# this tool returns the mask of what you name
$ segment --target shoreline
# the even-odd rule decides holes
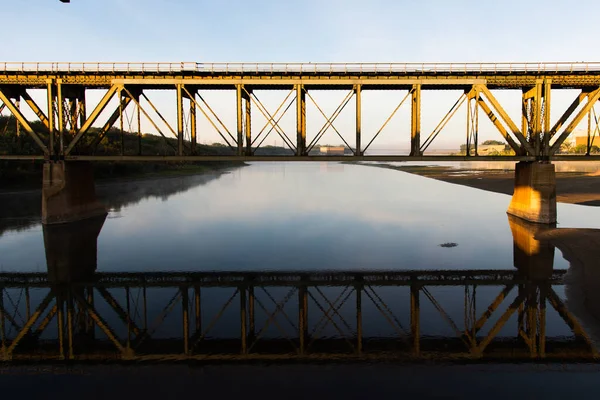
[[[248,166],[248,163],[233,164],[227,163],[222,166],[212,165],[187,165],[182,168],[166,169],[155,171],[117,175],[106,177],[94,177],[96,187],[103,187],[107,185],[134,182],[182,177],[215,173],[223,174],[228,172],[233,169]],[[21,186],[19,185],[0,187],[0,196],[7,195],[34,194],[42,191],[41,184],[42,178],[40,173],[38,184],[30,181]]]
[[[512,195],[514,190],[514,172],[503,169],[487,169],[483,170],[460,169],[444,166],[397,166],[386,164],[369,164],[359,163],[358,165],[390,169],[413,174],[437,180],[502,194]],[[600,174],[584,172],[556,172],[557,202],[600,207]]]

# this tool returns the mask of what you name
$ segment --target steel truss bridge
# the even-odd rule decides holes
[[[598,354],[594,344],[554,290],[561,283],[565,270],[555,270],[546,278],[539,280],[525,279],[518,270],[466,271],[292,272],[122,273],[96,273],[88,281],[58,282],[41,273],[0,273],[0,308],[1,358],[6,361],[75,360],[199,361],[220,360],[296,360],[445,359],[451,360],[538,359],[596,359]],[[464,322],[453,319],[434,295],[435,286],[464,290]],[[421,335],[421,308],[431,306],[455,333],[449,337],[434,337]],[[573,332],[574,338],[548,337],[546,333],[546,307],[557,313]],[[364,333],[378,320],[392,330],[392,336],[375,336]],[[477,304],[476,291],[492,288],[497,295],[493,301]],[[518,323],[510,337],[498,337],[512,315],[517,315]],[[158,338],[157,333],[165,323],[177,332]],[[398,303],[406,303],[406,315],[397,315]],[[225,323],[228,331],[218,330],[219,323]],[[403,317],[409,317],[409,323],[402,326]],[[268,334],[270,328],[278,335]]]
[[[324,161],[365,160],[378,161],[411,160],[472,160],[476,159],[528,161],[539,160],[588,160],[600,158],[590,154],[594,138],[600,131],[594,106],[600,97],[600,63],[302,63],[68,63],[0,62],[0,113],[4,109],[17,119],[18,132],[24,131],[35,143],[36,154],[1,154],[0,159],[93,160],[123,161],[201,160],[294,161],[320,160]],[[361,92],[369,90],[397,90],[403,92],[398,104],[369,142],[363,141],[361,118]],[[410,154],[386,156],[368,155],[367,151],[402,105],[411,109],[411,121],[405,132],[410,135]],[[464,103],[467,111],[466,147],[470,151],[464,156],[436,156],[427,154],[428,148]],[[421,93],[428,90],[461,90],[461,95],[432,132],[421,132]],[[119,155],[95,155],[95,149],[111,127],[117,123],[123,128],[123,113],[128,107],[133,110],[133,125],[139,138],[138,148],[126,150],[123,138]],[[478,155],[479,110],[482,118],[488,118],[516,155],[500,157]],[[197,113],[202,113],[231,149],[231,155],[209,156],[197,153]],[[202,95],[210,90],[230,90],[236,93],[237,126],[232,133]],[[162,136],[177,139],[167,155],[141,154],[141,117],[146,118]],[[586,117],[588,121],[587,157],[558,155],[561,144]],[[352,152],[352,156],[314,156],[308,155],[327,131],[334,131]],[[144,92],[156,89],[174,91],[177,111],[176,121],[169,121]],[[502,89],[522,90],[522,121],[512,120],[493,92]],[[551,92],[563,89],[581,90],[566,110],[556,110],[560,116],[554,125],[550,123]],[[333,124],[350,101],[355,103],[355,138],[350,144]],[[347,95],[331,115],[326,114],[310,94],[320,90],[346,91]],[[293,155],[278,157],[254,155],[269,134],[278,135]],[[309,141],[306,128],[306,101],[314,103],[326,122]],[[266,108],[256,94],[262,90],[286,91],[288,95],[275,110]],[[296,132],[285,132],[279,122],[288,111],[296,113]],[[86,104],[86,92],[90,89],[104,89],[105,93],[97,105]],[[250,127],[254,108],[267,120],[260,132],[253,132]],[[42,128],[35,128],[20,109],[25,103],[42,123]],[[37,104],[28,92],[33,89],[45,89],[47,104]],[[116,107],[105,121],[98,119],[114,97],[118,99]],[[167,128],[164,133],[157,124],[160,119]],[[90,130],[93,124],[101,126],[100,130]]]

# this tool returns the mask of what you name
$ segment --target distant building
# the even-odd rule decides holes
[[[345,153],[345,147],[341,146],[321,146],[319,150],[319,153],[323,155],[344,155]]]

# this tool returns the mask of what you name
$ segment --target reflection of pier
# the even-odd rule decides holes
[[[2,316],[2,357],[6,360],[39,359],[225,360],[230,359],[304,359],[441,358],[462,359],[595,358],[598,354],[586,334],[568,311],[552,286],[558,284],[566,271],[555,271],[545,280],[526,280],[517,271],[439,271],[389,272],[276,273],[134,273],[97,274],[91,279],[69,284],[51,282],[46,274],[4,274],[0,276],[3,293]],[[421,309],[427,303],[433,306],[456,334],[452,337],[423,337],[420,330]],[[464,295],[465,326],[452,318],[434,294],[438,286],[459,288]],[[575,340],[546,337],[546,304],[555,309],[564,322],[573,329]],[[393,328],[394,334],[383,338],[364,334],[367,309],[370,322],[375,318]],[[403,317],[392,310],[397,304],[383,299],[396,298],[403,293],[408,296],[410,321],[406,329],[401,322]],[[498,296],[483,308],[476,308],[476,290],[497,287]],[[520,315],[518,332],[510,337],[497,337],[514,313]],[[40,337],[57,315],[60,322],[56,334],[48,340],[32,340]],[[176,333],[167,337],[155,336],[166,320]],[[228,332],[221,336],[213,330],[218,323],[228,325]],[[28,293],[34,289],[41,293],[36,305]],[[157,298],[165,298],[161,305],[149,308],[148,303]],[[276,337],[264,334],[270,329],[275,329]],[[26,301],[20,306],[14,299],[24,297]],[[210,302],[201,301],[210,292]],[[332,330],[334,335],[324,335],[326,329]],[[213,314],[207,319],[207,306]]]

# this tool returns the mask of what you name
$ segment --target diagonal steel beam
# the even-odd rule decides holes
[[[5,351],[5,355],[9,356],[23,338],[29,332],[31,328],[43,313],[50,303],[54,297],[54,291],[51,289],[36,309],[31,316],[23,326],[21,330]]]
[[[573,113],[579,106],[583,101],[584,99],[588,97],[590,93],[590,89],[584,89],[572,102],[567,109],[551,129],[550,133],[552,138],[558,131],[566,122]]]
[[[2,113],[2,112],[6,106],[3,102],[0,106],[0,113]]]
[[[310,291],[307,291],[308,295],[314,302],[317,307],[327,318],[327,319],[349,345],[352,350],[355,351],[355,345],[348,339],[346,335],[339,326],[335,322],[332,317],[329,313],[329,311],[326,311]],[[311,347],[312,343],[313,343],[317,340],[317,336],[315,335],[310,342],[308,347]]]
[[[211,321],[203,332],[197,331],[190,340],[192,343],[191,349],[193,349],[198,346],[198,345],[204,338],[208,333],[216,324],[222,316],[226,310],[236,297],[239,292],[240,294],[240,289],[236,288],[234,292],[224,304]]]
[[[517,309],[521,303],[525,300],[525,296],[523,294],[519,294],[503,314],[497,321],[495,325],[491,329],[487,336],[482,340],[476,350],[479,355],[481,355],[485,349],[506,323],[511,316]]]
[[[33,129],[24,116],[21,112],[3,92],[0,87],[0,99],[6,106],[25,130],[42,150],[45,155],[49,154],[49,150],[47,146],[43,142]]]
[[[479,96],[478,104],[501,134],[510,146],[515,152],[518,156],[521,152],[521,149],[517,143],[513,139],[505,128],[484,100]]]
[[[279,116],[275,122],[277,125],[279,122],[283,117],[289,109],[296,101],[296,99],[292,99],[288,104],[288,106],[284,109],[283,113]],[[274,129],[274,128],[272,125],[268,132],[264,135],[262,140],[259,143],[254,149],[253,153],[253,155],[258,148],[259,148],[269,135]],[[253,145],[261,134],[262,130],[261,131],[253,141],[252,144]],[[263,129],[264,129],[269,125],[268,121],[267,123]]]
[[[226,126],[205,100],[200,94],[199,92],[195,92],[204,105],[210,112],[214,116],[218,123],[222,126],[225,131],[230,137],[237,146],[238,142],[237,139],[234,137]],[[232,149],[233,147],[224,137],[216,126],[216,125],[199,104],[196,103],[202,112],[219,134],[227,143]]]
[[[432,132],[421,146],[420,151],[421,154],[426,150],[440,133],[445,126],[458,110],[467,98],[467,93],[462,93],[458,100],[454,104],[451,108]]]
[[[276,116],[278,118],[274,121],[276,126],[280,120],[285,114],[295,100],[293,99],[289,106],[284,109],[283,113],[278,117],[279,112],[289,98],[295,91],[295,89],[292,89],[280,104],[275,111],[272,118],[266,122],[259,132],[254,138],[251,144],[254,144],[260,137],[266,128],[271,124],[271,120],[274,120]],[[274,128],[273,127],[267,132],[267,137]]]
[[[98,313],[93,305],[88,302],[85,298],[76,293],[73,294],[79,303],[81,305],[86,309],[89,315],[100,329],[106,334],[109,339],[121,353],[125,353],[125,349],[113,331],[108,324]]]
[[[583,118],[591,109],[600,98],[600,88],[588,93],[588,101],[584,106],[576,115],[570,123],[560,135],[553,144],[550,149],[550,155],[554,155],[558,150],[562,144],[577,126]]]
[[[94,149],[99,145],[115,122],[119,119],[121,110],[125,110],[126,107],[131,103],[132,99],[128,96],[124,96],[121,101],[121,104],[117,106],[117,107],[113,113],[98,133],[98,135],[90,147]]]
[[[24,90],[21,95],[21,96],[29,106],[39,119],[46,127],[47,128],[49,128],[49,122],[48,118],[45,114],[35,102],[26,90]]]
[[[343,140],[347,147],[351,149],[351,146],[347,143],[333,124],[335,120],[341,113],[345,107],[349,102],[354,94],[354,89],[352,89],[346,96],[331,116],[332,117],[327,117],[327,116],[307,90],[306,93],[317,109],[326,120],[326,122],[318,133],[308,146],[307,153],[311,151],[318,142],[330,127],[336,132],[339,137]]]
[[[148,103],[155,112],[167,127],[172,133],[173,134],[175,138],[179,138],[177,133],[164,117],[158,110],[146,95],[142,92],[141,95]]]
[[[278,134],[290,149],[295,151],[296,148],[291,140],[283,130],[277,123],[274,118],[258,98],[254,92],[250,93],[244,86],[243,90],[251,101],[255,104],[263,116],[267,119],[267,123],[272,125],[272,126]]]
[[[102,112],[118,90],[122,90],[123,86],[113,85],[105,94],[83,125],[80,128],[76,135],[63,153],[68,156],[75,146],[96,120]]]
[[[372,143],[383,130],[394,116],[403,104],[408,98],[410,96],[412,96],[413,92],[412,90],[407,92],[405,96],[400,102],[377,132],[368,144],[362,151],[362,152],[366,152],[366,151]]]
[[[514,285],[507,285],[495,299],[488,308],[479,319],[475,322],[474,329],[475,333],[478,333],[490,317],[497,309],[514,287]]]
[[[135,335],[139,335],[141,333],[141,329],[136,325],[134,321],[129,318],[128,314],[120,305],[116,300],[105,287],[98,286],[96,289],[98,293],[102,296],[107,303],[125,324],[130,324],[132,330]]]
[[[177,153],[175,146],[174,146],[168,141],[166,136],[163,134],[161,130],[146,111],[141,105],[140,103],[132,94],[127,88],[124,88],[124,90],[132,101],[136,104],[138,108],[145,116],[157,131],[165,140],[166,143]],[[117,108],[117,113],[119,112]]]
[[[547,298],[552,306],[566,323],[572,330],[574,334],[582,337],[588,345],[592,351],[594,356],[598,355],[596,348],[590,338],[585,331],[577,319],[572,316],[572,315],[556,293],[552,288],[548,288],[546,294]]]
[[[487,99],[498,114],[504,121],[525,150],[526,150],[528,154],[535,155],[535,151],[534,149],[527,140],[523,132],[520,131],[514,122],[509,116],[489,89],[485,85],[477,84],[479,85],[474,85],[480,92],[484,94]]]
[[[193,95],[189,92],[185,86],[181,87],[187,95],[189,100],[199,109],[215,129],[218,133],[228,145],[229,147],[233,149],[233,147],[221,132],[214,122],[212,120],[204,110],[197,102],[195,99],[195,94],[198,94],[199,97],[205,105],[213,114],[217,119],[218,122],[222,125],[225,130],[229,135],[235,143],[235,140],[224,124],[220,120],[204,100],[197,92]]]

